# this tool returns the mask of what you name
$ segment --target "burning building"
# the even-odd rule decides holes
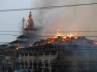
[[[20,36],[18,36],[16,40],[10,43],[12,46],[12,44],[16,46],[18,46],[18,45],[22,47],[27,47],[32,46],[33,43],[38,40],[39,37],[37,33],[39,29],[37,28],[35,28],[33,19],[32,14],[32,12],[30,11],[28,16],[25,18],[23,18],[22,23],[22,32]]]
[[[95,72],[97,71],[96,67],[97,65],[97,61],[96,61],[97,59],[96,54],[97,56],[96,50],[97,52],[97,45],[93,42],[95,41],[88,40],[87,38],[83,37],[67,36],[66,37],[60,36],[58,35],[57,37],[49,38],[48,39],[39,41],[35,43],[32,47],[26,48],[19,48],[17,52],[17,65],[18,63],[17,67],[19,67],[21,69],[29,70],[33,72]]]
[[[11,60],[9,61],[13,60],[11,58],[14,58],[14,62],[10,64],[12,64],[12,72],[16,71],[19,72],[38,72],[97,72],[97,53],[97,42],[92,40],[90,40],[83,36],[78,36],[70,33],[70,34],[65,35],[61,33],[57,32],[57,34],[51,37],[46,38],[48,39],[37,40],[39,41],[34,41],[35,37],[37,37],[36,33],[34,32],[38,30],[35,28],[34,27],[34,23],[31,12],[30,12],[28,17],[26,21],[23,17],[22,35],[16,38],[18,39],[14,41],[9,43],[8,45],[1,45],[0,48],[0,54],[4,57],[8,55],[8,57],[10,57]],[[0,59],[2,59],[1,57]],[[5,72],[7,72],[6,70]]]

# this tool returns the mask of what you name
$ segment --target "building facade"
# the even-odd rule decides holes
[[[0,72],[97,72],[97,42],[95,41],[93,41],[81,36],[75,36],[71,35],[65,36],[61,35],[61,33],[57,33],[57,35],[56,36],[45,39],[40,40],[36,41],[37,37],[38,37],[37,34],[35,34],[37,30],[38,29],[34,28],[34,23],[31,11],[30,12],[27,18],[27,19],[22,18],[24,19],[23,20],[22,33],[15,41],[11,42],[7,45],[3,46],[0,46]]]

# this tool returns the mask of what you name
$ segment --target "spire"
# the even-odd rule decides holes
[[[22,23],[22,32],[24,35],[25,29],[25,18],[23,16]]]
[[[30,10],[28,17],[27,15],[27,19],[23,18],[22,21],[22,33],[25,34],[31,32],[32,32],[32,31],[34,28],[34,24],[32,16],[32,12]]]
[[[30,10],[28,18],[28,28],[27,26],[28,30],[33,30],[34,24],[32,16],[32,12]]]
[[[30,10],[29,15],[29,19],[32,18],[32,12]]]
[[[25,26],[25,21],[24,16],[22,20],[23,26],[22,24],[22,29],[26,28],[25,27],[24,24]]]

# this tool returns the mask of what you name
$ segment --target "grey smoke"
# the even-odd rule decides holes
[[[43,29],[42,33],[44,32],[50,32],[48,31],[53,32],[51,31],[55,32],[58,30],[56,29],[59,29],[63,31],[83,31],[88,30],[92,31],[97,29],[95,28],[96,26],[97,9],[96,6],[80,6],[82,7],[77,7],[63,8],[55,9],[45,10],[41,10],[37,11],[39,12],[38,18],[39,20],[39,24],[45,28]],[[87,3],[96,2],[96,0],[91,0],[93,1],[89,0],[88,1],[84,0],[80,0],[82,1],[76,0],[39,0],[36,5],[37,7],[41,6],[51,6],[69,4],[74,4]],[[89,33],[85,34],[87,33],[80,33],[83,35],[95,35],[95,33],[93,34]],[[49,34],[51,33],[47,33]],[[38,3],[38,6],[37,5]]]

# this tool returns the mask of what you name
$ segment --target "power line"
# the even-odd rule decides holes
[[[20,11],[31,10],[35,10],[48,9],[58,8],[69,7],[75,7],[84,6],[97,5],[97,3],[87,3],[85,4],[73,4],[67,5],[55,6],[42,7],[29,8],[25,8],[15,9],[8,9],[0,10],[0,12],[5,12],[16,11]]]
[[[5,35],[10,36],[18,36],[20,35],[10,34],[0,34],[0,35],[4,35],[3,36]]]
[[[55,35],[38,35],[38,37],[53,37]],[[79,36],[91,37],[97,37],[96,35],[81,35]],[[1,35],[5,35],[8,36],[6,35],[13,36],[19,36],[21,35],[11,34],[0,34]]]
[[[61,32],[97,32],[97,30],[91,31],[87,30],[83,31],[79,30],[81,31],[58,31]],[[44,33],[56,33],[56,31],[47,31],[45,32],[41,32]],[[20,31],[0,31],[1,32],[9,32],[7,33],[12,32],[22,32]],[[33,30],[32,32],[34,32]]]
[[[21,32],[19,31],[0,31],[1,32]]]
[[[0,31],[0,35],[4,35],[13,36],[20,36],[18,35],[21,34],[20,31],[4,31]],[[58,31],[61,33],[67,34],[68,33],[97,33],[97,31]],[[41,34],[47,34],[45,35],[50,34],[55,34],[57,32],[55,31],[56,32],[52,31],[53,32],[47,31],[49,32],[41,32]],[[15,33],[18,32],[19,34],[12,34],[15,32]],[[32,30],[32,32],[33,32],[33,31]]]

